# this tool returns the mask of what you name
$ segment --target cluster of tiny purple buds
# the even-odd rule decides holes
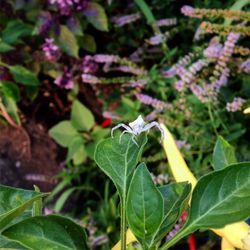
[[[220,91],[218,90],[222,89],[220,88],[226,86],[228,82],[228,78],[230,74],[230,70],[229,68],[225,68],[222,72],[218,80],[217,80],[213,83],[215,91],[218,92]]]
[[[226,106],[226,110],[229,112],[234,112],[239,111],[243,108],[242,107],[246,100],[242,99],[244,98],[239,97],[235,97],[231,103],[227,103]]]
[[[181,9],[181,13],[185,15],[186,16],[198,18],[199,18],[203,17],[201,15],[197,15],[195,12],[195,10],[192,6],[186,5],[184,5]]]
[[[135,13],[133,14],[120,16],[116,16],[111,19],[112,22],[114,23],[116,27],[121,27],[123,26],[134,22],[141,18],[141,17],[140,13]]]
[[[185,83],[181,80],[177,80],[179,81],[175,82],[175,89],[180,92],[185,90]]]
[[[220,55],[221,51],[223,47],[222,44],[221,44],[218,42],[214,43],[212,43],[205,49],[203,53],[204,55],[205,56],[212,59],[217,59]]]
[[[42,49],[44,53],[45,57],[48,61],[50,61],[54,62],[58,60],[60,56],[60,52],[59,48],[55,43],[53,38],[47,38],[46,37],[45,42],[42,46]]]
[[[156,25],[159,27],[166,26],[172,26],[177,24],[177,18],[167,18],[165,19],[161,19],[156,21]]]
[[[63,75],[57,77],[54,82],[55,84],[62,88],[68,89],[72,89],[74,87],[74,83],[72,75],[72,73],[66,69],[65,68]]]
[[[147,80],[145,79],[140,79],[138,80],[131,80],[127,83],[127,87],[128,86],[132,88],[136,88],[138,87],[140,88],[144,87],[147,83]]]
[[[206,103],[212,101],[216,101],[217,99],[216,91],[214,90],[214,86],[211,84],[205,83],[203,87],[200,86],[196,84],[189,85],[191,86],[189,87],[192,92],[202,103]]]
[[[164,34],[158,34],[154,36],[149,38],[147,41],[150,45],[156,45],[160,44],[165,41],[165,37]]]
[[[171,105],[168,103],[162,101],[155,98],[152,98],[151,96],[139,93],[138,94],[137,92],[136,97],[141,103],[152,106],[153,107],[158,110],[162,110],[166,108],[169,108]]]
[[[89,0],[49,0],[49,2],[51,5],[55,5],[59,10],[61,15],[66,15],[66,16],[70,15],[72,10],[81,11],[85,10],[88,6]]]
[[[94,61],[98,63],[115,63],[119,61],[119,56],[113,55],[101,54],[97,54],[93,56]]]
[[[82,74],[81,77],[83,82],[92,84],[96,84],[101,83],[100,79],[97,77],[93,75],[89,74]]]
[[[250,59],[249,59],[245,60],[245,61],[241,63],[239,67],[240,71],[245,73],[250,74]]]
[[[147,72],[146,71],[140,68],[135,68],[130,66],[122,65],[115,68],[115,69],[119,71],[129,73],[140,76],[141,75],[143,75]]]
[[[98,64],[94,61],[92,56],[87,55],[87,56],[84,57],[82,63],[81,68],[82,72],[87,74],[90,73],[95,73],[98,69]]]

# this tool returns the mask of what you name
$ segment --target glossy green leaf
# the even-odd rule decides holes
[[[227,224],[246,219],[250,214],[250,162],[244,163],[234,164],[220,171],[216,171],[201,178],[198,182],[193,192],[190,213],[189,224],[195,224],[196,227],[205,228],[217,228],[225,226]]]
[[[6,186],[0,185],[0,229],[2,229],[14,219],[19,216],[29,207],[33,204],[33,202],[47,195],[48,194],[38,192],[25,190]]]
[[[153,242],[156,234],[161,224],[163,218],[164,208],[164,204],[163,197],[158,189],[154,184],[151,176],[145,164],[141,163],[135,171],[129,187],[127,201],[126,210],[129,226],[132,231],[138,240],[146,250],[153,244]]]
[[[175,224],[181,215],[184,210],[188,207],[188,202],[190,197],[191,191],[191,184],[185,183],[187,182],[183,182],[181,183],[173,183],[168,185],[162,186],[158,188],[162,195],[164,200],[164,216],[159,230],[157,234],[155,242],[156,241],[157,242],[163,238],[171,229]]]
[[[108,21],[106,13],[103,7],[99,4],[94,2],[90,2],[88,5],[88,7],[86,11],[85,9],[85,13],[89,22],[97,29],[103,31],[108,31]]]
[[[85,107],[82,103],[77,100],[75,100],[72,106],[71,115],[71,121],[74,127],[79,130],[88,131],[94,126],[95,122],[94,117],[89,109]]]
[[[82,227],[71,220],[61,216],[53,215],[49,215],[47,216],[38,216],[27,219],[12,226],[3,231],[2,234],[9,239],[14,240],[29,248],[33,250],[49,249],[58,250],[85,250],[89,249],[86,242],[87,240],[85,231]]]
[[[31,35],[33,27],[31,25],[23,23],[21,20],[13,20],[9,22],[6,27],[2,32],[2,37],[3,41],[9,44],[14,44],[18,39],[19,38],[26,36]]]
[[[250,162],[244,162],[246,163],[233,164],[221,170],[213,172],[201,178],[196,185],[192,195],[191,207],[189,211],[189,216],[187,222],[181,230],[160,249],[163,250],[167,249],[184,237],[193,232],[199,229],[217,228],[221,228],[228,224],[244,220],[250,216]]]
[[[78,56],[79,47],[77,41],[76,37],[74,35],[68,27],[64,25],[61,25],[60,28],[60,35],[58,39],[58,43],[60,47],[63,51],[69,55],[77,58]]]
[[[213,154],[213,166],[215,170],[219,170],[224,168],[231,164],[236,163],[237,161],[235,154],[234,146],[233,148],[223,137],[219,136],[216,142]]]
[[[29,86],[36,86],[40,84],[40,83],[36,75],[32,72],[26,68],[20,65],[16,65],[14,66],[9,66],[9,69],[15,81],[18,83]]]
[[[147,140],[146,135],[142,134],[136,138],[138,143],[139,147],[132,141],[132,135],[124,134],[120,142],[119,140],[119,136],[112,138],[106,139],[100,142],[97,146],[95,153],[95,160],[98,165],[104,172],[107,175],[111,178],[115,185],[118,191],[121,196],[126,195],[132,176],[133,171],[137,164],[142,152],[144,146]]]
[[[49,135],[60,145],[64,147],[68,147],[70,144],[73,138],[78,135],[78,133],[76,129],[75,129],[70,121],[61,121],[49,130]]]
[[[25,247],[20,244],[19,244],[16,242],[9,240],[6,238],[0,235],[0,249],[3,250],[27,250],[29,249]]]

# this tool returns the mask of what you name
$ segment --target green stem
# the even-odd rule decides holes
[[[237,1],[231,6],[230,10],[240,10],[245,6],[249,4],[250,4],[250,0],[239,0]],[[230,25],[232,23],[232,19],[226,19],[224,23],[224,25]]]
[[[211,107],[211,103],[208,103],[208,107],[207,105],[208,109],[208,112],[210,119],[211,120],[214,131],[217,136],[219,135],[215,125],[214,123],[214,119]]]
[[[162,34],[161,30],[160,29],[156,24],[155,22],[156,22],[155,18],[152,12],[147,3],[143,0],[134,0],[137,5],[140,9],[146,18],[148,23],[152,28],[155,34]],[[162,43],[162,48],[165,54],[168,50],[168,47],[166,43]]]
[[[122,195],[124,196],[121,199],[121,250],[126,250],[126,228],[127,230],[126,223],[126,206],[125,208],[126,202],[126,195]]]
[[[196,230],[194,230],[189,226],[187,227],[185,229],[185,227],[180,231],[172,238],[168,241],[160,248],[158,249],[161,250],[166,250],[168,249],[179,241],[186,236],[190,234],[195,231]]]

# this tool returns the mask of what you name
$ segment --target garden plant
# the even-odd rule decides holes
[[[250,184],[250,146],[249,141],[250,129],[250,46],[250,0],[211,1],[129,0],[119,1],[107,0],[0,0],[0,249],[91,249],[95,250],[156,249],[195,249],[249,250]]]

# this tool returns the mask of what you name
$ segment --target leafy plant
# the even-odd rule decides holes
[[[55,215],[42,216],[41,212],[42,206],[41,198],[49,194],[36,191],[31,191],[4,186],[0,184],[0,196],[1,200],[0,207],[0,248],[3,249],[36,249],[41,249],[41,246],[46,249],[78,249],[80,250],[89,249],[87,245],[87,237],[85,231],[82,227],[66,217]],[[33,205],[32,211],[29,209]]]
[[[143,249],[167,249],[189,234],[199,229],[219,228],[231,223],[246,219],[249,215],[248,194],[250,190],[249,176],[250,174],[250,163],[237,163],[222,169],[203,176],[198,182],[193,192],[187,221],[181,230],[172,238],[160,247],[161,240],[177,221],[183,210],[187,208],[191,188],[190,184],[184,183],[171,184],[160,188],[155,185],[149,172],[145,164],[141,163],[136,167],[138,160],[134,161],[145,144],[140,141],[146,136],[142,135],[138,138],[139,148],[134,144],[130,135],[124,135],[121,140],[117,136],[113,139],[106,139],[97,146],[95,157],[97,163],[102,170],[111,178],[115,185],[120,196],[121,206],[121,248],[126,250],[126,228],[130,228],[140,243]],[[217,153],[217,157],[224,155],[221,151]],[[175,190],[179,190],[178,195],[173,195]],[[124,164],[124,162],[133,163],[133,165]],[[228,212],[232,216],[223,216]],[[129,153],[133,147],[133,154]],[[128,161],[124,161],[124,157],[128,159]],[[223,145],[225,150],[227,146]]]

